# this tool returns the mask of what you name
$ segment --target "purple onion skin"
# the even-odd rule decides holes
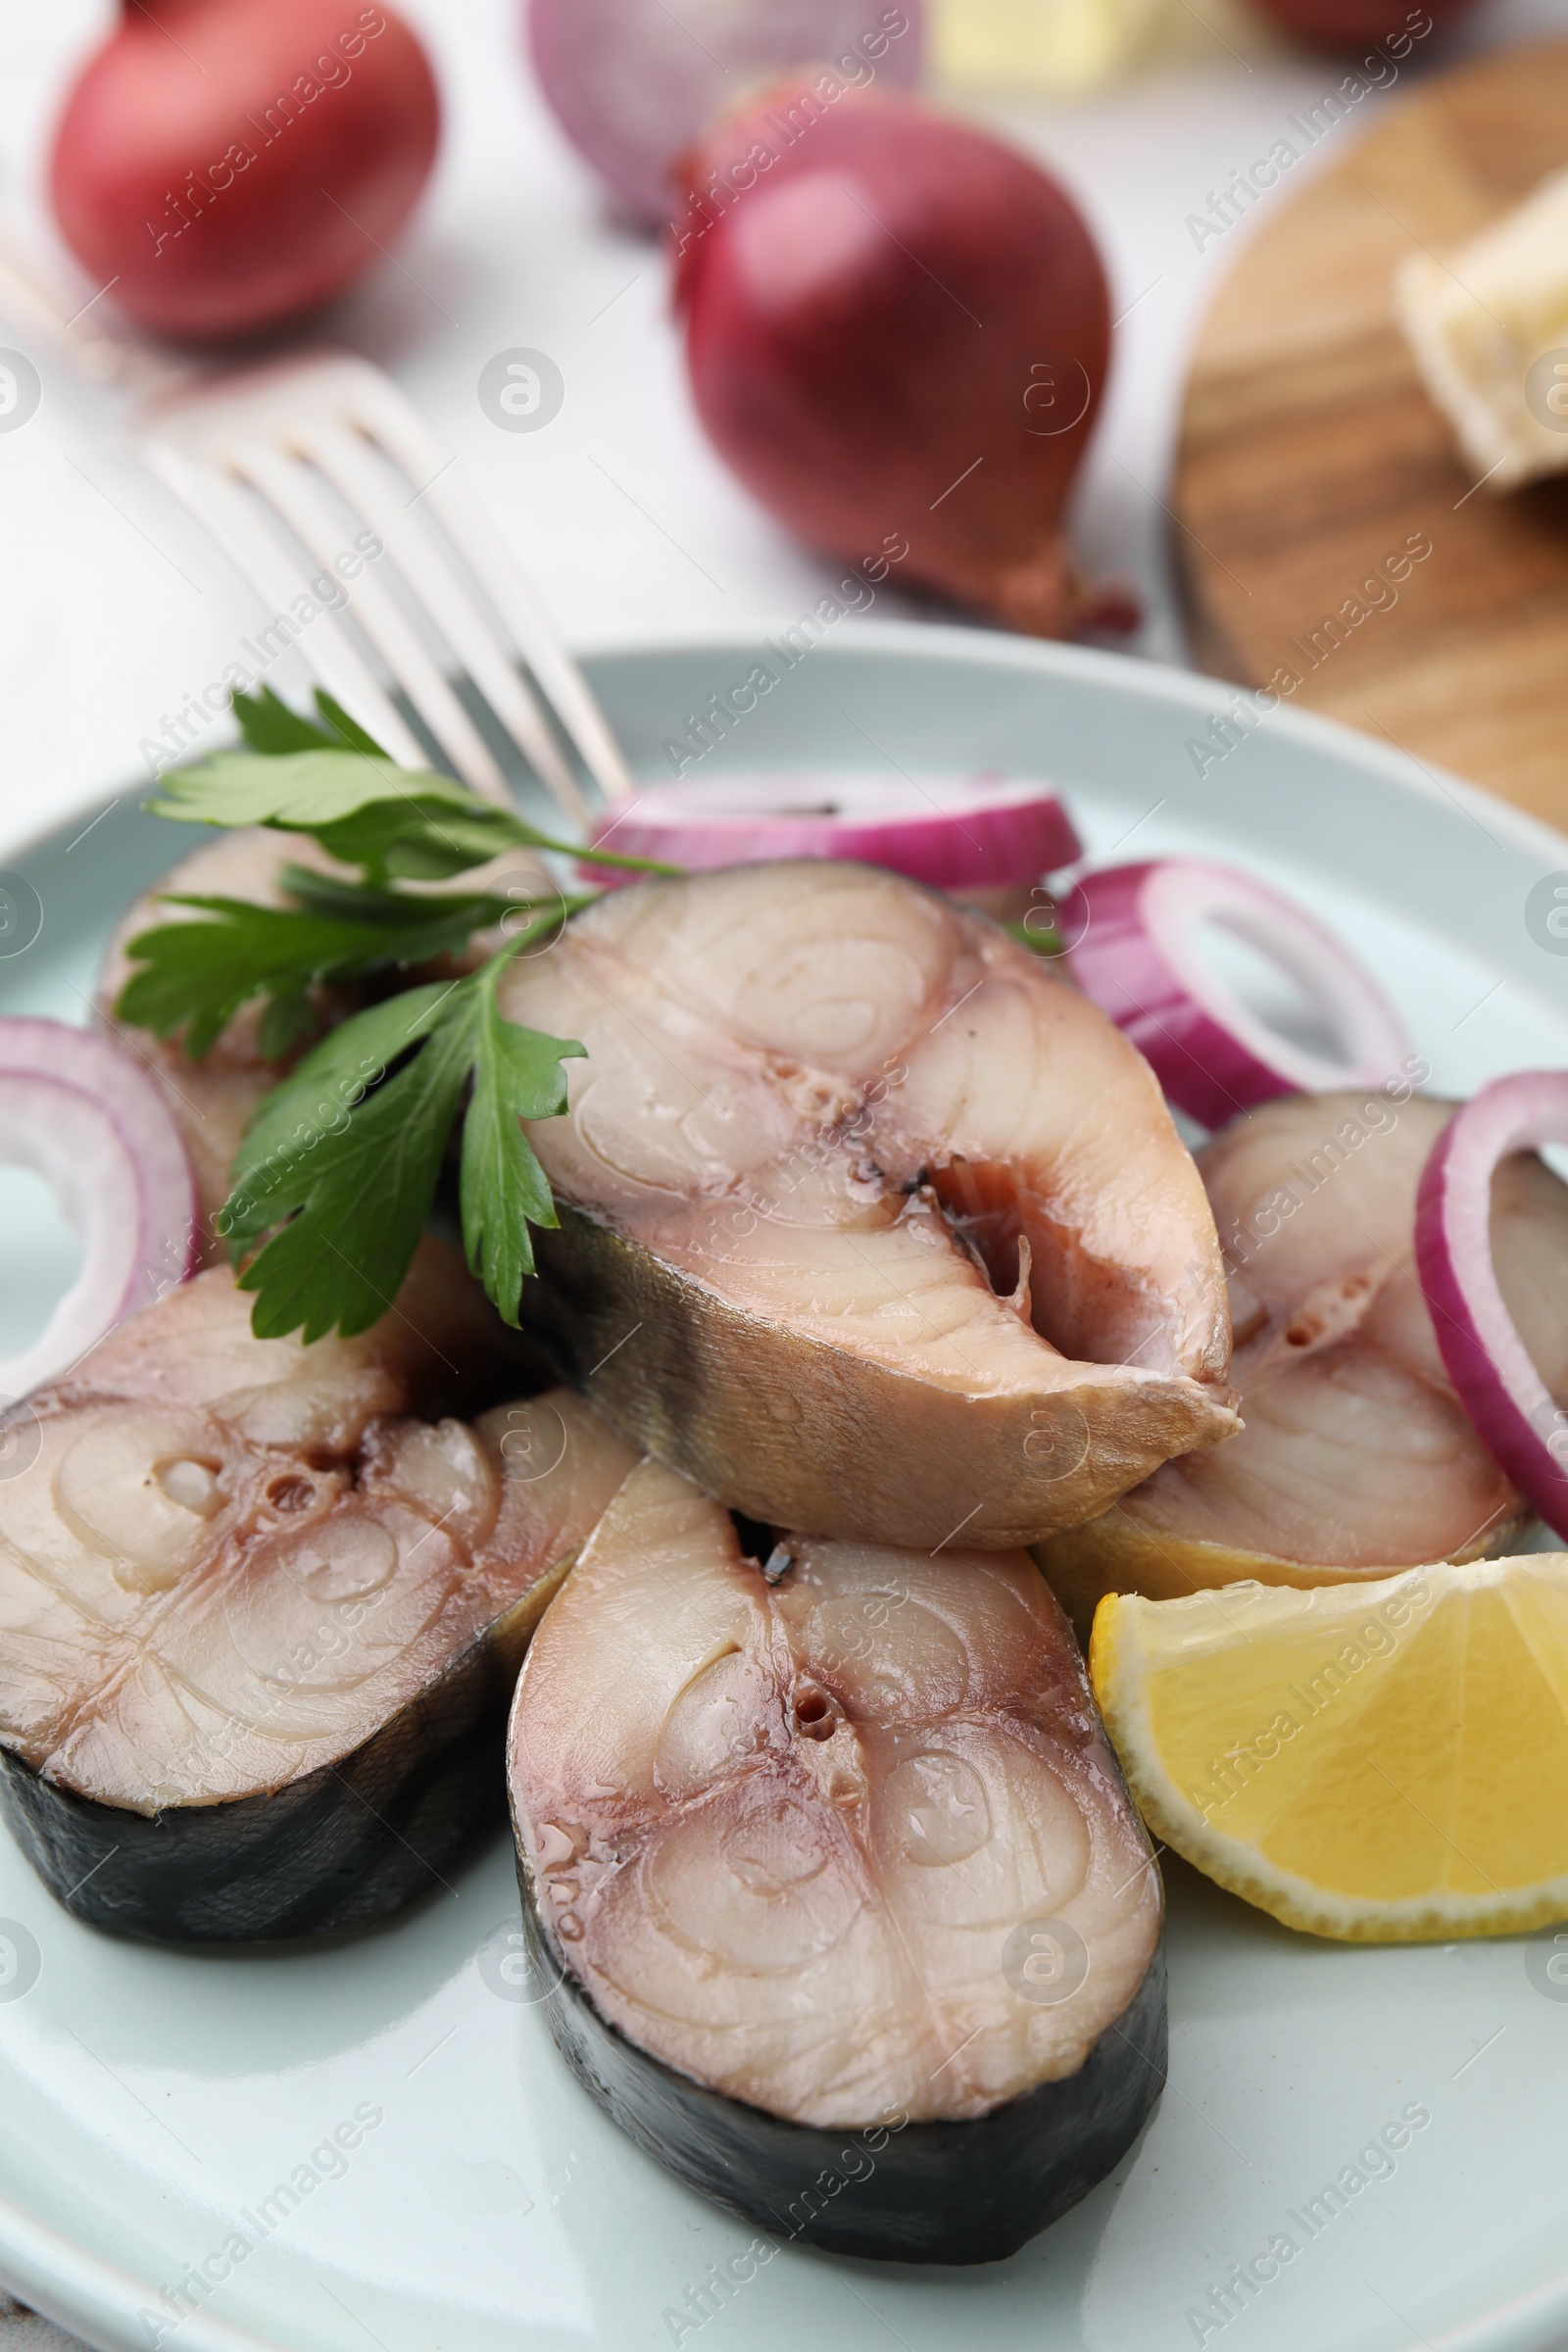
[[[965,808],[948,825],[855,816],[841,819],[801,817],[755,821],[692,818],[690,825],[673,829],[606,811],[601,833],[622,852],[680,864],[690,871],[709,871],[735,863],[816,858],[879,865],[939,890],[1028,888],[1041,875],[1074,864],[1083,848],[1063,806],[1052,796],[1026,808]],[[595,877],[607,888],[637,879],[634,875],[605,868]]]
[[[814,61],[830,65],[855,86],[916,86],[924,60],[924,0],[884,7],[879,0],[753,0],[744,8],[713,0],[687,0],[673,13],[655,0],[528,0],[525,33],[540,84],[564,132],[631,220],[653,227],[668,220],[675,195],[670,176],[675,160],[753,83]]]
[[[1171,1102],[1201,1125],[1215,1131],[1243,1112],[1299,1090],[1295,1082],[1265,1064],[1195,1002],[1149,933],[1140,902],[1156,860],[1084,876],[1063,904],[1057,926],[1068,943],[1065,961],[1076,983],[1102,1008],[1150,1062]]]
[[[1213,1131],[1246,1111],[1287,1095],[1342,1086],[1381,1086],[1409,1048],[1408,1034],[1371,973],[1309,911],[1241,870],[1180,856],[1086,873],[1059,918],[1071,973],[1080,986],[1143,1052],[1176,1106]],[[1194,952],[1197,929],[1206,920],[1229,926],[1292,974],[1346,1040],[1339,1062],[1300,1051],[1256,1017]]]
[[[1568,1073],[1536,1072],[1494,1081],[1448,1123],[1426,1164],[1418,1191],[1414,1239],[1417,1272],[1446,1372],[1468,1415],[1494,1459],[1557,1536],[1568,1543],[1568,1470],[1558,1463],[1535,1423],[1542,1415],[1541,1396],[1526,1404],[1518,1397],[1497,1358],[1498,1346],[1525,1352],[1496,1282],[1488,1240],[1492,1173],[1510,1152],[1545,1141],[1568,1141]],[[1497,1141],[1477,1169],[1455,1168],[1481,1122],[1494,1123]],[[1478,1249],[1483,1252],[1472,1281],[1462,1271],[1467,1255]]]
[[[152,1300],[158,1281],[187,1281],[200,1263],[200,1238],[195,1189],[183,1144],[167,1106],[129,1051],[93,1032],[42,1016],[19,1015],[0,1020],[0,1089],[11,1076],[55,1083],[96,1102],[114,1127],[143,1181],[136,1204],[140,1269],[130,1289],[106,1317],[106,1323],[135,1312]]]

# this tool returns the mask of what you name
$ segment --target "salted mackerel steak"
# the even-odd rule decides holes
[[[1457,1105],[1440,1100],[1337,1094],[1284,1098],[1247,1114],[1204,1147],[1198,1159],[1229,1252],[1236,1347],[1232,1369],[1247,1428],[1225,1447],[1169,1463],[1095,1520],[1049,1543],[1038,1555],[1057,1594],[1084,1629],[1107,1590],[1168,1599],[1246,1578],[1298,1587],[1384,1577],[1411,1566],[1516,1549],[1530,1510],[1484,1444],[1450,1383],[1413,1263],[1417,1187],[1432,1152]],[[1549,1390],[1568,1397],[1568,1188],[1535,1152],[1507,1158],[1494,1176],[1490,1241],[1501,1296]]]
[[[455,1252],[426,1241],[391,1313],[359,1338],[256,1340],[249,1300],[224,1268],[203,1273],[135,1318],[13,1416],[14,1473],[0,1484],[0,1799],[22,1846],[68,1909],[98,1927],[171,1940],[251,1940],[362,1925],[430,1887],[469,1841],[502,1815],[502,1736],[519,1657],[543,1606],[636,1457],[577,1396],[563,1389],[476,1409],[514,1378],[503,1329]]]
[[[573,920],[548,954],[513,964],[500,989],[508,1016],[587,1048],[566,1065],[569,1112],[529,1130],[561,1209],[560,1231],[541,1233],[529,1309],[562,1363],[628,1438],[752,1517],[865,1541],[1011,1547],[1091,1516],[1165,1460],[1232,1434],[1228,1309],[1214,1224],[1200,1182],[1148,1065],[1100,1010],[994,925],[901,876],[852,864],[807,860],[621,888]]]
[[[1085,2194],[1125,2154],[1159,2094],[1166,2060],[1162,1904],[1157,1869],[1097,1715],[1072,1633],[1033,1562],[1018,1550],[922,1552],[769,1532],[765,1564],[749,1555],[731,1515],[664,1466],[648,1461],[621,1488],[533,1638],[512,1716],[508,1764],[525,1912],[556,2039],[586,2087],[645,2148],[683,2179],[778,2232],[846,2253],[943,2263],[1000,2260]]]

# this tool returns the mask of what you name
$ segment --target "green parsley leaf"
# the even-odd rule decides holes
[[[468,1258],[506,1321],[516,1323],[522,1280],[534,1265],[528,1225],[557,1222],[548,1185],[518,1121],[557,1114],[566,1103],[562,1059],[585,1049],[506,1022],[495,1002],[499,972],[530,936],[526,931],[469,979],[414,989],[342,1023],[261,1104],[247,1129],[233,1171],[233,1191],[217,1220],[246,1289],[257,1293],[252,1328],[263,1338],[302,1329],[308,1342],[336,1327],[348,1336],[369,1327],[389,1305],[408,1269],[428,1216],[453,1123],[472,1081],[461,1159],[462,1214]],[[553,909],[533,927],[538,936],[557,919]]]
[[[368,1329],[390,1307],[417,1247],[429,1214],[450,1131],[464,1097],[473,1059],[473,999],[460,984],[451,1014],[406,1065],[363,1100],[338,1134],[322,1133],[315,1157],[295,1156],[285,1163],[272,1187],[272,1205],[294,1213],[239,1273],[238,1287],[258,1294],[251,1326],[260,1338],[280,1337],[300,1328],[307,1343],[337,1327],[346,1338]]]
[[[517,911],[513,901],[466,896],[452,906],[438,899],[405,898],[395,914],[368,921],[259,906],[247,901],[192,896],[167,902],[200,910],[213,919],[169,923],[139,934],[128,943],[127,956],[137,965],[116,1004],[117,1016],[165,1038],[182,1029],[186,1056],[200,1060],[240,1007],[258,997],[289,1009],[265,1013],[260,1044],[266,1058],[276,1058],[316,1025],[308,994],[313,987],[416,965],[463,948],[474,930]]]
[[[553,1228],[560,1223],[550,1188],[520,1121],[558,1115],[566,1109],[567,1088],[562,1059],[586,1054],[581,1044],[557,1040],[510,1022],[500,1011],[495,998],[500,963],[492,963],[477,982],[474,1088],[465,1118],[461,1164],[461,1196],[464,1238],[468,1263],[507,1323],[516,1326],[523,1280],[535,1270],[529,1224]]]
[[[318,980],[370,970],[397,958],[389,953],[389,934],[384,928],[325,919],[239,901],[195,898],[172,901],[212,913],[218,920],[172,922],[139,934],[128,943],[127,956],[139,966],[122,988],[115,1009],[119,1017],[166,1038],[182,1029],[187,1057],[199,1060],[209,1050],[236,1011],[255,997],[298,1000]]]
[[[318,748],[359,750],[383,758],[380,748],[331,698],[318,689],[315,699],[324,724],[317,724],[282,702],[269,685],[264,684],[258,697],[235,691],[230,700],[244,741],[255,751],[272,756]]]
[[[321,744],[270,753],[228,752],[164,777],[161,797],[148,804],[152,812],[178,821],[235,827],[259,824],[313,835],[336,860],[362,869],[370,883],[381,887],[392,879],[445,879],[517,846],[546,851],[624,870],[668,873],[679,869],[556,839],[452,778],[435,772],[404,770],[382,755]],[[265,731],[274,736],[284,725],[269,712]],[[285,720],[300,729],[310,725],[285,710]]]
[[[490,807],[458,780],[432,772],[411,773],[384,757],[322,744],[280,753],[228,752],[169,773],[161,780],[161,796],[147,805],[153,813],[178,821],[209,823],[230,828],[261,824],[313,833],[379,805],[403,808],[412,824],[451,811]]]
[[[235,826],[261,825],[312,835],[334,859],[364,876],[356,881],[288,864],[280,877],[295,906],[281,908],[218,898],[171,899],[215,919],[150,928],[128,945],[134,971],[116,1006],[121,1017],[166,1038],[182,1029],[188,1057],[200,1059],[242,1004],[262,999],[261,1048],[267,1058],[281,1058],[311,1033],[313,989],[459,953],[473,933],[550,903],[478,892],[417,898],[393,887],[398,879],[446,879],[514,848],[550,851],[639,870],[670,871],[617,854],[574,850],[444,774],[408,772],[386,759],[329,697],[317,697],[336,739],[265,689],[260,696],[234,698],[251,748],[171,772],[151,809],[177,821]],[[557,920],[585,901],[556,894]],[[351,730],[360,749],[340,738]]]
[[[350,748],[374,757],[386,757],[382,747],[322,688],[317,687],[314,698],[318,712],[326,723]]]
[[[1002,926],[1014,940],[1035,954],[1044,957],[1054,957],[1064,953],[1066,943],[1059,931],[1054,927],[1029,928],[1026,923],[1007,922]]]
[[[284,991],[270,998],[266,1004],[258,1033],[259,1048],[264,1061],[274,1062],[286,1059],[296,1047],[315,1034],[318,1024],[316,1011],[309,995],[302,991]]]
[[[257,825],[308,835],[359,880],[286,864],[280,880],[293,905],[278,908],[211,896],[170,899],[201,918],[154,926],[128,945],[134,970],[117,1004],[119,1015],[166,1037],[182,1030],[187,1054],[199,1059],[242,1004],[261,1001],[260,1050],[270,1059],[293,1053],[317,1020],[317,989],[413,966],[461,951],[479,931],[523,920],[507,945],[472,976],[411,988],[343,1021],[263,1101],[246,1130],[219,1224],[244,1288],[256,1294],[252,1327],[260,1337],[364,1331],[388,1307],[406,1274],[432,1204],[453,1124],[468,1096],[461,1161],[462,1218],[467,1257],[505,1320],[516,1323],[522,1283],[535,1264],[528,1227],[558,1222],[550,1189],[520,1122],[560,1114],[567,1100],[562,1060],[585,1049],[511,1025],[498,1010],[495,985],[508,959],[590,902],[559,892],[529,900],[477,891],[416,895],[397,882],[448,879],[518,847],[642,873],[678,873],[679,868],[557,840],[444,774],[401,769],[329,695],[317,691],[315,719],[289,709],[266,686],[233,702],[246,747],[169,774],[150,808],[176,821],[228,828]]]
[[[277,878],[279,886],[295,904],[312,914],[372,926],[402,924],[412,902],[407,894],[287,862],[279,870]],[[432,902],[427,898],[419,903],[427,907]]]
[[[381,890],[290,864],[281,868],[280,882],[297,904],[311,913],[365,925],[404,930],[439,918],[457,927],[466,921],[468,931],[483,929],[520,911],[537,912],[553,906],[563,912],[582,901],[547,890],[525,900],[491,892],[417,896],[392,889]]]
[[[259,1105],[249,1121],[231,1171],[232,1192],[218,1217],[217,1227],[236,1262],[282,1218],[300,1181],[295,1164],[311,1162],[323,1142],[344,1132],[350,1112],[439,1025],[461,983],[441,982],[414,988],[354,1015],[331,1031]]]
[[[200,1060],[239,1007],[257,998],[267,1001],[259,1040],[264,1058],[280,1059],[318,1025],[309,991],[321,984],[351,981],[459,954],[477,931],[551,916],[559,922],[586,901],[562,894],[525,902],[488,892],[422,896],[363,886],[288,865],[282,879],[302,908],[278,908],[221,897],[172,895],[163,903],[193,908],[212,919],[170,923],[136,935],[127,945],[127,957],[140,966],[125,984],[116,1006],[118,1016],[165,1038],[183,1028],[186,1055]]]
[[[315,835],[328,854],[344,864],[361,867],[372,884],[392,879],[444,880],[494,858],[513,847],[555,848],[559,846],[507,811],[481,803],[471,809],[444,807],[435,811],[417,807],[407,798],[372,803],[335,823],[315,825]]]

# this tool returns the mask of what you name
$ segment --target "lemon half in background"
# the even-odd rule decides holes
[[[1028,102],[1082,97],[1147,67],[1209,63],[1226,50],[1242,64],[1274,59],[1287,50],[1276,29],[1240,0],[928,0],[929,51],[937,81],[953,89]]]
[[[1066,95],[1088,90],[1127,71],[1147,47],[1168,0],[945,0],[931,12],[931,41],[935,71],[943,81],[1003,94]]]
[[[1134,1796],[1152,1832],[1212,1879],[1291,1927],[1341,1939],[1392,1942],[1523,1932],[1568,1915],[1568,1554],[1546,1554],[1412,1570],[1376,1582],[1304,1591],[1246,1584],[1164,1602],[1108,1594],[1096,1614],[1090,1650],[1093,1687]]]

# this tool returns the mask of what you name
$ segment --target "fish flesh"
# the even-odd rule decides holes
[[[1157,1869],[1100,1722],[1071,1631],[1026,1552],[963,1549],[942,1555],[749,1528],[750,1557],[732,1515],[665,1466],[647,1460],[622,1485],[538,1629],[520,1679],[509,1735],[509,1772],[525,1917],[556,2040],[588,2089],[643,2146],[688,2181],[778,2232],[847,2253],[941,2263],[1000,2260],[1084,2195],[1128,2149],[1159,2094],[1166,2061],[1161,1894]]]
[[[472,1838],[503,1815],[502,1735],[518,1658],[545,1602],[636,1457],[572,1392],[521,1396],[508,1336],[454,1252],[426,1240],[392,1312],[359,1338],[257,1340],[228,1270],[201,1273],[115,1333],[66,1377],[11,1410],[9,1474],[0,1484],[0,1801],[23,1847],[69,1910],[102,1928],[174,1940],[251,1940],[365,1924],[431,1886]]]
[[[1413,1095],[1400,1102],[1385,1095],[1292,1096],[1236,1121],[1198,1155],[1229,1261],[1235,1340],[1231,1376],[1242,1396],[1245,1431],[1216,1451],[1170,1462],[1096,1520],[1040,1547],[1046,1574],[1081,1628],[1106,1590],[1166,1598],[1247,1578],[1297,1586],[1386,1576],[1407,1566],[1505,1551],[1514,1546],[1528,1510],[1475,1431],[1448,1380],[1413,1264],[1413,1222],[1420,1174],[1455,1104]],[[1568,1397],[1568,1188],[1533,1153],[1502,1162],[1494,1184],[1493,1250],[1505,1299],[1549,1388]]]
[[[1091,1516],[1172,1455],[1214,1444],[1234,1431],[1223,1266],[1202,1187],[1148,1065],[1097,1007],[996,927],[902,876],[852,864],[803,860],[644,883],[610,894],[503,977],[499,1000],[509,1018],[586,1047],[566,1064],[569,1111],[529,1129],[561,1212],[560,1229],[536,1236],[540,1278],[524,1309],[563,1366],[630,1440],[755,1518],[870,1542],[1012,1547]]]

